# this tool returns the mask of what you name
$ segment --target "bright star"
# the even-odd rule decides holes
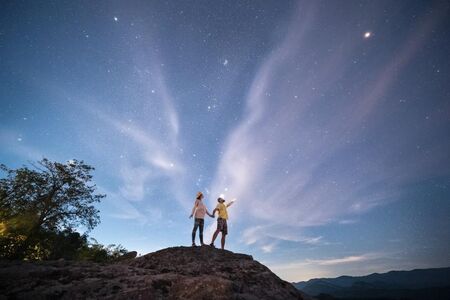
[[[114,17],[114,21],[117,22],[118,20],[118,19],[115,15]]]
[[[371,37],[372,33],[369,31],[364,33],[364,38],[367,39]]]

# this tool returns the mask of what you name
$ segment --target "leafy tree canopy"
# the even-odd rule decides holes
[[[10,169],[4,165],[0,165],[0,169],[7,175],[0,179],[0,256],[7,257],[21,258],[34,257],[29,253],[44,252],[38,257],[45,257],[44,236],[66,233],[67,237],[74,237],[69,234],[75,228],[81,225],[86,227],[88,231],[94,228],[100,221],[98,211],[93,205],[98,202],[106,195],[95,194],[96,186],[92,182],[91,172],[95,169],[82,161],[72,160],[66,163],[53,162],[47,159],[43,159],[30,167],[23,166],[17,169]]]

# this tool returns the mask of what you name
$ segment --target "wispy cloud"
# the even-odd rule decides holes
[[[169,179],[172,183],[172,191],[175,197],[182,203],[185,198],[180,197],[180,190],[183,190],[182,184],[180,180],[185,168],[180,156],[179,149],[176,142],[176,132],[174,131],[167,136],[153,135],[148,131],[139,126],[137,121],[121,120],[119,113],[115,112],[116,116],[111,113],[107,114],[93,103],[84,104],[84,109],[107,126],[109,131],[113,130],[116,142],[123,144],[122,148],[126,150],[127,154],[122,156],[118,163],[120,163],[120,169],[116,176],[121,179],[122,182],[118,189],[121,195],[130,200],[141,201],[145,199],[147,187],[152,185],[152,180],[158,180],[162,178]],[[172,110],[171,114],[176,113]]]
[[[276,243],[269,243],[271,244],[266,244],[261,247],[262,251],[266,253],[271,253],[274,249],[276,245]]]
[[[342,219],[344,220],[340,220],[339,223],[340,224],[344,224],[342,225],[349,224],[354,224],[358,222],[357,220],[349,219]]]
[[[97,192],[108,195],[103,202],[105,206],[105,216],[124,221],[130,221],[135,222],[141,225],[158,224],[163,218],[163,212],[159,206],[155,205],[141,205],[141,203],[135,201],[121,191],[117,192],[99,185]]]
[[[117,117],[115,118],[110,115],[103,112],[103,110],[91,104],[86,104],[85,106],[86,110],[110,126],[110,128],[114,129],[117,134],[125,136],[135,143],[144,159],[155,167],[165,172],[170,171],[182,171],[182,164],[177,161],[177,149],[166,144],[164,138],[152,136],[148,130],[144,130],[139,126],[125,120],[121,120]]]
[[[350,73],[348,65],[350,51],[358,48],[361,41],[352,39],[343,42],[340,48],[325,54],[319,62],[306,59],[309,47],[314,46],[313,39],[317,8],[314,3],[309,6],[302,5],[295,13],[285,37],[261,65],[248,92],[246,103],[246,113],[242,121],[229,135],[224,145],[223,153],[211,189],[213,195],[223,193],[240,199],[234,210],[235,219],[239,219],[245,213],[254,225],[259,225],[263,219],[265,224],[286,226],[290,229],[321,225],[347,219],[399,198],[403,184],[415,179],[421,172],[399,173],[410,166],[401,159],[392,164],[384,163],[394,157],[398,149],[377,151],[367,145],[367,139],[379,139],[375,132],[368,134],[366,128],[368,119],[372,126],[382,126],[374,116],[394,81],[423,45],[434,24],[425,19],[419,35],[413,34],[406,42],[407,47],[400,49],[398,56],[387,62],[375,81],[360,87],[361,97],[348,96],[339,103],[330,104],[332,95],[327,95],[328,91],[333,89],[338,79],[345,75],[349,78],[356,75]],[[264,235],[281,237],[276,226],[267,226]],[[422,168],[431,166],[440,160],[427,159],[417,164]],[[317,237],[302,242],[322,242],[321,238]],[[252,243],[252,235],[248,235],[247,242]],[[405,138],[413,141],[413,135]],[[326,110],[329,114],[318,113]],[[298,62],[295,66],[292,61]]]
[[[390,257],[390,255],[386,253],[364,253],[353,255],[320,259],[309,259],[293,260],[289,262],[276,263],[270,262],[266,262],[270,269],[277,273],[284,279],[292,282],[296,282],[302,280],[308,280],[313,278],[334,277],[339,275],[343,275],[343,273],[336,273],[336,269],[341,270],[340,272],[346,272],[345,275],[357,276],[366,275],[371,272],[383,272],[389,270],[393,267],[383,264],[379,261]]]
[[[150,169],[143,167],[139,167],[133,168],[130,166],[125,165],[121,170],[120,175],[122,179],[123,183],[119,190],[122,196],[127,199],[132,200],[137,200],[139,201],[143,199],[145,195],[145,185],[150,175]]]
[[[329,265],[333,265],[351,263],[365,261],[372,259],[369,255],[362,255],[358,256],[351,256],[340,258],[331,259],[319,260],[308,260],[307,263],[313,264],[324,265],[328,266]]]
[[[142,225],[148,223],[148,219],[147,215],[141,212],[133,203],[129,201],[118,193],[100,186],[98,188],[99,193],[107,194],[106,200],[108,204],[108,210],[107,214],[111,217],[123,220],[131,220],[137,222]]]
[[[243,231],[241,239],[246,245],[255,245],[260,248],[263,252],[268,253],[274,250],[280,242],[291,242],[315,246],[322,245],[328,245],[329,243],[324,240],[322,236],[305,236],[302,232],[295,228],[282,226],[283,225],[272,225],[266,226],[258,225],[256,226],[248,227]]]

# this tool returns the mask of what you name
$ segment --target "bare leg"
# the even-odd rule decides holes
[[[221,247],[223,251],[224,250],[225,242],[226,234],[222,233],[221,243]]]
[[[216,230],[213,235],[213,237],[211,243],[212,244],[214,244],[215,238],[216,240],[218,233],[221,231],[217,230]]]

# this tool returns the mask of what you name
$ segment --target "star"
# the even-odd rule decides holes
[[[225,66],[228,64],[228,60],[226,58],[223,63],[224,67]]]
[[[371,37],[372,35],[373,34],[369,31],[368,31],[364,33],[364,38],[367,39]]]
[[[118,19],[115,15],[114,18],[113,18],[115,22],[118,22]]]

